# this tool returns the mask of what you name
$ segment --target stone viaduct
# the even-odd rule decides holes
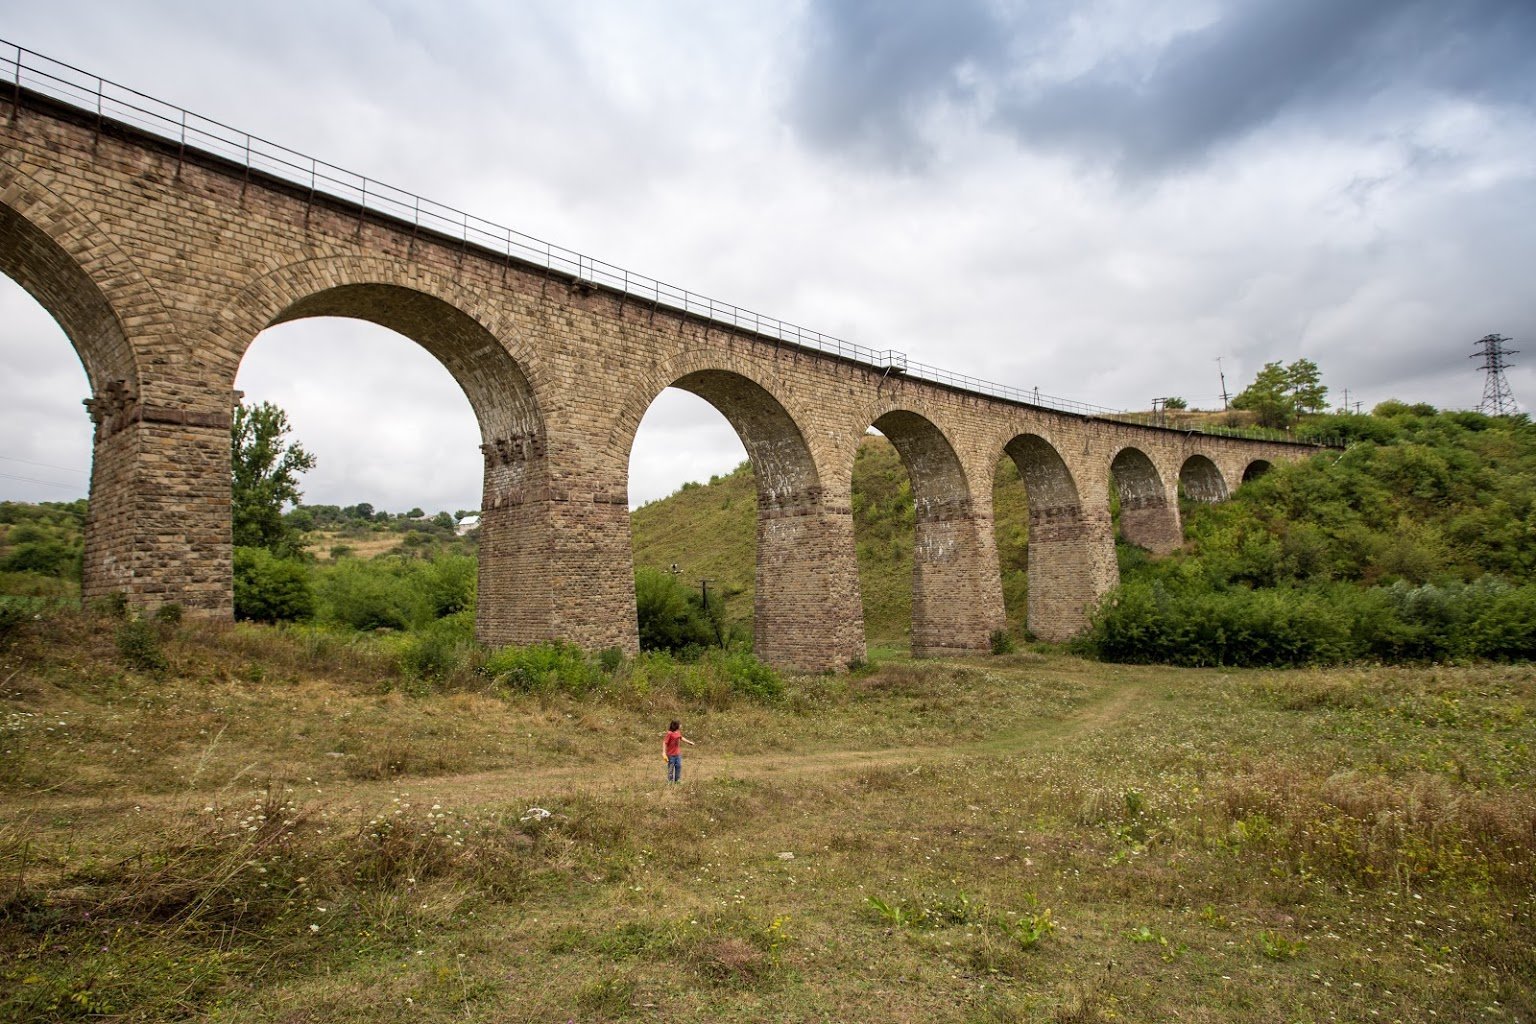
[[[0,133],[0,270],[24,286],[60,323],[83,363],[93,395],[85,402],[95,427],[83,589],[85,599],[120,591],[139,609],[174,601],[199,614],[225,618],[232,613],[229,427],[240,360],[258,334],[274,324],[317,315],[365,318],[415,340],[453,373],[479,421],[484,459],[478,634],[489,644],[565,639],[590,649],[637,646],[627,486],[629,451],[642,416],[664,387],[684,388],[706,399],[732,423],[749,453],[758,486],[756,651],[777,665],[816,670],[841,666],[865,653],[849,491],[857,445],[871,426],[891,439],[910,473],[916,506],[912,640],[915,655],[984,650],[1005,615],[992,523],[993,474],[1003,452],[1013,458],[1027,486],[1029,512],[1028,623],[1039,637],[1062,640],[1082,628],[1089,606],[1117,581],[1109,495],[1117,489],[1125,537],[1161,552],[1180,543],[1178,493],[1216,501],[1271,461],[1304,458],[1312,448],[1159,429],[990,397],[741,327],[503,253],[359,204],[17,86]]]

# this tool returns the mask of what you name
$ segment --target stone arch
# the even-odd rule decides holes
[[[535,356],[518,342],[514,323],[478,295],[418,267],[388,259],[368,257],[333,257],[308,260],[278,268],[247,285],[209,324],[217,368],[231,386],[245,352],[260,332],[274,325],[305,318],[331,316],[368,320],[411,339],[441,362],[463,390],[477,418],[485,447],[544,445],[543,390]]]
[[[1182,540],[1177,504],[1169,499],[1168,488],[1151,459],[1140,449],[1128,446],[1116,453],[1110,467],[1120,506],[1121,533],[1127,541],[1157,553],[1165,553],[1177,549]]]
[[[676,356],[640,381],[620,410],[610,438],[611,450],[625,468],[641,418],[654,400],[667,386],[687,390],[713,405],[735,429],[753,466],[758,491],[754,609],[754,648],[764,660],[793,669],[822,670],[838,667],[863,656],[863,631],[853,553],[851,508],[828,506],[820,465],[804,428],[805,413],[794,409],[782,387],[758,365],[731,352],[695,350]]]
[[[627,476],[628,457],[642,419],[661,392],[670,386],[691,392],[713,405],[732,426],[746,449],[757,478],[760,506],[780,507],[799,499],[819,499],[823,492],[822,470],[801,425],[806,419],[804,413],[792,407],[792,399],[770,375],[764,373],[761,362],[737,357],[734,353],[697,348],[679,354],[639,381],[619,410],[610,438],[610,450]]]
[[[1264,475],[1273,468],[1273,464],[1267,459],[1255,459],[1246,466],[1241,475],[1241,482],[1246,484]]]
[[[1179,477],[1180,488],[1183,494],[1192,500],[1208,503],[1223,501],[1228,497],[1228,486],[1218,466],[1205,455],[1195,454],[1188,457],[1181,466]]]
[[[516,341],[512,323],[477,295],[420,268],[381,258],[336,257],[308,260],[276,269],[251,283],[209,321],[211,374],[232,390],[240,360],[258,334],[269,326],[310,317],[333,316],[368,320],[411,339],[436,358],[456,380],[471,406],[481,432],[484,471],[481,510],[477,636],[486,643],[523,643],[561,636],[562,584],[569,583],[552,568],[556,541],[550,505],[555,500],[538,372]]]
[[[168,339],[175,333],[162,302],[136,264],[86,215],[6,158],[0,161],[0,271],[23,287],[56,319],[82,361],[93,396],[114,383],[137,395],[141,357],[137,345],[145,339]],[[131,339],[123,323],[132,318],[138,337]]]
[[[200,503],[144,465],[148,451],[160,457],[177,442],[163,435],[198,430],[195,420],[209,411],[188,415],[184,395],[145,396],[140,367],[153,354],[176,356],[177,336],[166,309],[141,270],[88,214],[80,210],[16,164],[20,151],[0,154],[0,270],[33,296],[61,327],[85,370],[90,396],[85,403],[94,425],[88,508],[84,525],[81,595],[86,600],[119,593],[137,607],[150,607],[168,600],[180,600],[195,614],[225,614],[228,608],[228,588],[219,584],[217,565],[210,575],[196,548],[197,541],[218,541],[189,529],[181,536],[170,536],[165,524],[180,532],[175,510]]]
[[[1030,631],[1045,640],[1058,641],[1070,638],[1086,625],[1090,608],[1118,579],[1107,500],[1089,505],[1083,501],[1075,478],[1056,446],[1038,434],[1022,433],[1009,440],[1003,449],[1017,467],[1026,487],[1028,510],[1028,575],[1027,618]]]
[[[1058,512],[1077,507],[1080,503],[1078,489],[1071,472],[1056,447],[1043,437],[1036,434],[1019,434],[1004,445],[1004,451],[1015,463],[1026,485],[1032,523],[1038,509],[1041,514]]]
[[[893,405],[880,412],[871,424],[895,446],[911,481],[914,503],[914,524],[911,647],[915,657],[986,650],[990,630],[1002,621],[995,603],[982,599],[994,589],[982,584],[991,577],[965,468],[945,432],[930,418],[908,408]]]

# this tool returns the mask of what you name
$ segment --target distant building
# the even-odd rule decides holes
[[[471,514],[459,519],[455,527],[455,532],[457,536],[463,536],[480,526],[481,518],[478,514]]]

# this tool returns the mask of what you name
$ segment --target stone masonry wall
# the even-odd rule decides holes
[[[1249,465],[1305,457],[1308,448],[1215,438],[1095,420],[958,392],[671,311],[445,238],[28,96],[18,116],[0,125],[0,246],[0,269],[27,284],[47,307],[79,325],[69,333],[92,377],[97,434],[87,541],[86,594],[123,592],[140,608],[172,600],[223,617],[231,610],[228,425],[234,378],[247,346],[269,325],[304,316],[341,315],[370,319],[418,341],[460,381],[481,430],[485,468],[479,635],[492,644],[564,638],[590,648],[637,646],[626,474],[636,428],[655,397],[668,385],[690,389],[714,404],[736,428],[754,464],[759,487],[756,649],[776,665],[815,670],[843,666],[864,652],[851,511],[851,474],[859,440],[877,422],[903,454],[917,500],[913,644],[918,653],[980,651],[1005,618],[992,527],[992,474],[1004,450],[1023,468],[1031,508],[1030,625],[1043,638],[1065,638],[1080,629],[1093,602],[1116,580],[1108,491],[1118,485],[1131,539],[1165,548],[1177,538],[1177,489],[1181,476],[1234,490]]]

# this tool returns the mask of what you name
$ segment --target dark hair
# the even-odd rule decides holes
[[[669,726],[668,731],[680,731],[680,722],[676,720],[672,720]]]

